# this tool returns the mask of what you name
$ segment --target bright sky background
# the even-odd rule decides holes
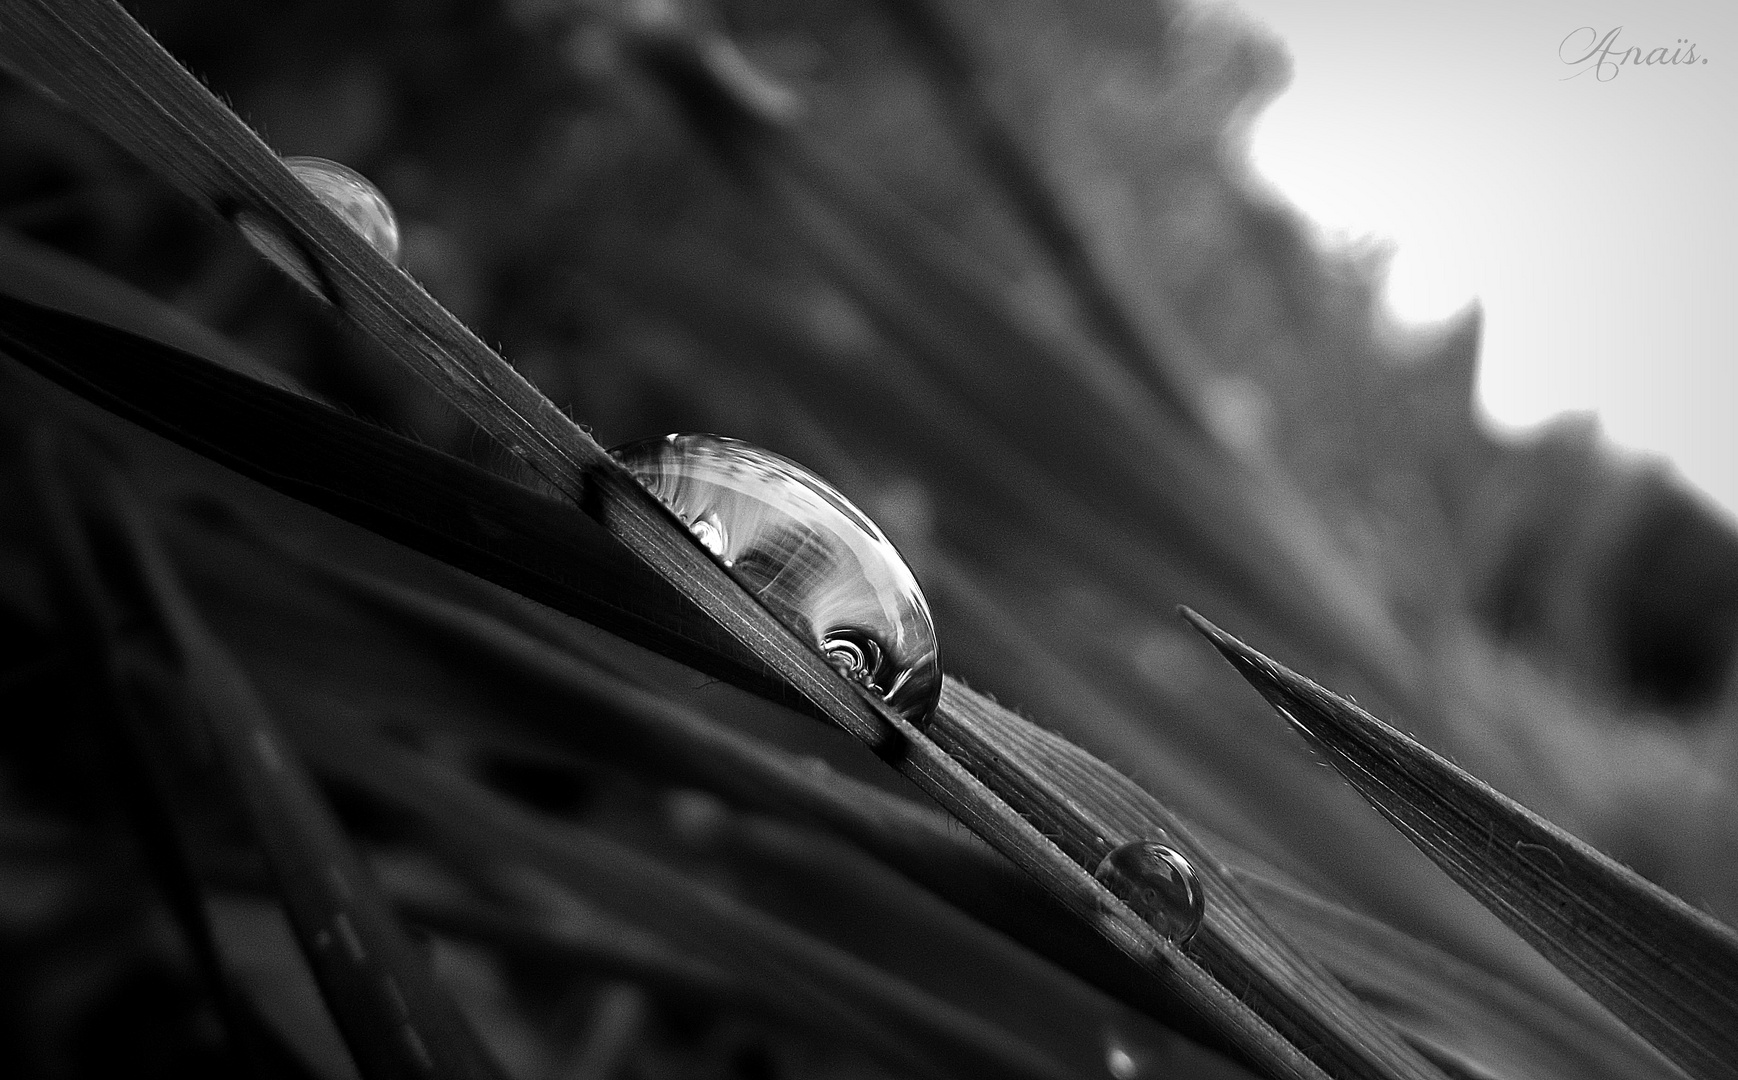
[[[1391,308],[1403,319],[1432,322],[1477,297],[1486,311],[1479,395],[1487,415],[1503,429],[1526,427],[1566,410],[1594,410],[1613,442],[1670,458],[1681,472],[1738,518],[1738,167],[1738,4],[1728,0],[1531,0],[1521,3],[1480,0],[1233,0],[1236,6],[1284,39],[1295,61],[1292,84],[1258,121],[1252,147],[1257,170],[1331,234],[1387,236],[1398,244],[1388,295]],[[1691,41],[1707,64],[1620,68],[1606,81],[1571,64],[1592,42],[1586,28],[1621,29],[1612,60],[1626,47],[1681,49]]]

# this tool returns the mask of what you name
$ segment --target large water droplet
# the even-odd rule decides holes
[[[789,459],[737,440],[703,434],[679,434],[633,443],[612,450],[613,455],[683,522],[728,572],[844,675],[877,691],[894,709],[914,723],[924,723],[940,698],[941,676],[936,636],[928,605],[908,565],[883,533],[836,489]]]
[[[1198,930],[1204,915],[1204,894],[1196,870],[1182,853],[1164,844],[1148,840],[1136,840],[1119,845],[1102,859],[1095,871],[1096,879],[1144,918],[1160,933],[1179,946],[1184,945]]]
[[[340,216],[390,262],[397,263],[400,250],[400,234],[396,217],[390,205],[378,189],[358,172],[339,163],[316,157],[287,157],[283,162],[325,205]]]

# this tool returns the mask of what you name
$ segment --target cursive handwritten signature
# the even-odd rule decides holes
[[[1625,66],[1663,66],[1706,65],[1709,59],[1696,54],[1696,44],[1684,38],[1678,38],[1675,47],[1660,46],[1647,51],[1637,46],[1620,46],[1618,40],[1624,28],[1619,26],[1602,33],[1594,26],[1584,26],[1573,31],[1559,43],[1559,59],[1565,64],[1580,69],[1562,78],[1566,80],[1592,73],[1597,81],[1606,82],[1616,78]]]

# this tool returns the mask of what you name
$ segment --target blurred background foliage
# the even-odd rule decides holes
[[[1379,308],[1380,253],[1323,249],[1307,221],[1264,190],[1244,163],[1248,123],[1287,80],[1284,47],[1229,8],[1114,0],[856,0],[307,2],[149,0],[129,9],[282,153],[332,157],[374,178],[401,216],[406,270],[608,445],[674,430],[718,431],[781,451],[834,481],[892,535],[927,586],[950,671],[1109,760],[1235,849],[1336,900],[1522,983],[1557,979],[1345,791],[1171,613],[1184,602],[1396,722],[1487,780],[1728,922],[1738,916],[1734,647],[1738,640],[1738,534],[1658,465],[1615,458],[1586,419],[1568,418],[1518,440],[1494,437],[1474,411],[1478,311],[1428,329],[1394,326]],[[220,1072],[219,1031],[130,845],[65,686],[71,676],[29,515],[8,509],[0,593],[5,770],[0,797],[0,1023],[27,1076]],[[174,524],[170,537],[203,608],[279,709],[411,713],[486,690],[435,670],[250,546],[173,509],[191,492],[240,505],[287,548],[419,583],[609,661],[665,694],[877,785],[890,779],[843,738],[512,601],[168,449],[8,366],[0,376],[7,508],[24,506],[20,450],[27,422],[46,416],[103,432]],[[340,407],[500,471],[517,467],[446,404],[320,310],[253,253],[43,96],[0,82],[0,223],[143,287]],[[440,965],[513,1075],[880,1075],[877,1067],[812,1032],[602,977],[553,979],[511,956],[438,938]],[[844,916],[815,914],[815,879],[753,854],[774,841],[681,785],[517,757],[481,758],[454,745],[448,754],[524,802],[592,823],[762,909],[838,937]],[[295,1017],[315,1000],[270,905],[242,892],[216,906],[252,984]],[[701,27],[733,99],[647,78],[646,44],[620,26]],[[390,814],[339,803],[399,883],[439,876]],[[900,934],[858,926],[855,953],[948,983],[946,933],[925,964]],[[1215,460],[1282,539],[1252,538],[1199,487]],[[344,1057],[315,1018],[291,1023],[307,1056],[341,1071]],[[742,135],[744,102],[802,135],[787,145]]]

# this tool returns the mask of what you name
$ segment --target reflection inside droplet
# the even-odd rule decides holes
[[[935,631],[927,604],[909,567],[885,535],[836,489],[787,458],[736,440],[700,433],[649,439],[615,448],[611,453],[681,521],[734,578],[848,678],[874,690],[908,721],[925,721],[941,695],[941,675]]]
[[[880,647],[873,638],[862,630],[846,629],[831,632],[822,639],[822,652],[832,666],[847,678],[873,686],[875,676],[886,663]]]
[[[690,531],[701,544],[713,555],[721,560],[726,558],[728,540],[722,526],[714,514],[699,518],[689,523]]]
[[[400,234],[396,217],[390,205],[378,189],[358,172],[339,163],[316,157],[287,157],[283,162],[325,205],[339,215],[389,262],[397,263],[400,250]]]
[[[1185,944],[1198,930],[1204,915],[1204,895],[1196,870],[1182,853],[1164,844],[1148,840],[1138,840],[1122,844],[1106,855],[1095,870],[1095,878],[1145,919],[1160,933],[1179,946]]]

